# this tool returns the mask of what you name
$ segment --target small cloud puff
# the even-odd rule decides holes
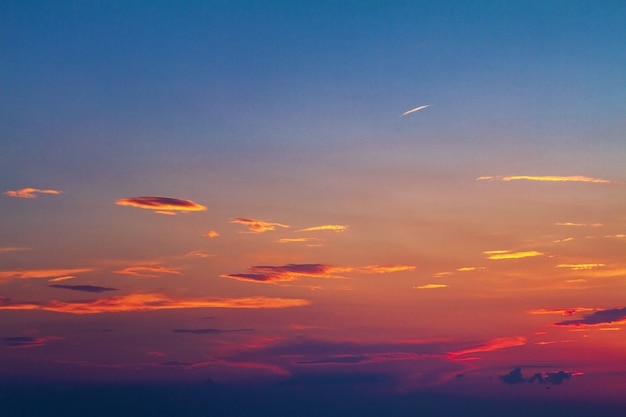
[[[202,237],[210,239],[212,239],[220,236],[219,233],[213,230],[210,231],[202,235]]]
[[[53,189],[46,189],[28,188],[24,188],[19,190],[9,190],[3,193],[11,197],[24,198],[35,198],[38,196],[35,194],[46,194],[57,195],[62,193],[61,191]]]
[[[152,210],[161,214],[174,214],[177,212],[181,212],[204,211],[208,208],[190,200],[186,200],[177,198],[157,196],[141,196],[139,197],[130,197],[119,199],[115,202],[117,205],[126,206]]]
[[[269,231],[274,231],[278,227],[285,228],[289,228],[290,226],[278,223],[268,222],[261,220],[250,218],[246,218],[238,217],[232,219],[231,222],[232,223],[240,224],[248,228],[249,231],[253,233],[263,233]]]

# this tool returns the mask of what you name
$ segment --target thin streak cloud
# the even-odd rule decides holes
[[[131,267],[127,267],[113,272],[117,274],[128,275],[143,278],[155,278],[163,274],[180,274],[180,271],[175,269],[157,266],[135,266]]]
[[[28,198],[32,199],[37,197],[36,193],[37,194],[44,194],[57,195],[62,193],[61,191],[53,189],[46,189],[28,188],[24,188],[19,190],[9,190],[3,193],[11,197],[24,198]]]
[[[284,228],[288,228],[291,226],[279,223],[269,222],[257,219],[237,217],[232,219],[230,223],[240,224],[248,228],[251,233],[263,233],[269,231],[274,231],[277,227]]]
[[[479,181],[489,180],[492,181],[502,181],[506,182],[519,180],[523,180],[543,182],[573,182],[596,183],[612,183],[612,181],[606,179],[581,176],[530,176],[523,175],[519,176],[483,176],[476,178]]]
[[[323,225],[310,227],[298,230],[298,232],[303,232],[324,231],[328,231],[343,232],[347,230],[349,226],[347,225],[334,225],[328,224],[330,225]]]
[[[6,253],[11,252],[22,251],[31,250],[31,248],[27,247],[11,247],[5,246],[7,247],[0,247],[0,253]]]
[[[26,302],[22,303],[6,299],[0,299],[0,310],[38,310],[72,314],[78,315],[108,313],[141,312],[178,309],[209,308],[248,309],[271,308],[281,308],[305,306],[310,304],[308,300],[300,299],[257,297],[231,298],[175,298],[157,293],[134,293],[128,295],[84,301],[77,301],[69,302],[53,300],[45,303]]]
[[[90,268],[77,268],[73,269],[46,269],[24,270],[12,270],[0,271],[0,281],[8,279],[26,279],[49,278],[54,278],[94,271]]]
[[[487,251],[483,252],[487,257],[487,259],[495,260],[514,259],[519,259],[523,258],[532,257],[543,256],[544,254],[540,252],[536,251],[531,251],[513,252],[501,250],[497,250],[495,251]]]
[[[412,288],[417,289],[436,289],[445,288],[449,286],[446,284],[436,284],[430,283],[432,284],[427,284],[420,286],[415,286]]]
[[[423,105],[416,107],[409,110],[403,113],[401,116],[405,116],[419,111],[425,109],[429,107],[431,105]]]

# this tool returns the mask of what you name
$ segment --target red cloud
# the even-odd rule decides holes
[[[278,223],[268,222],[256,219],[248,218],[243,218],[239,217],[231,219],[231,223],[241,224],[245,226],[253,233],[262,233],[268,231],[273,231],[277,227],[285,228],[289,228],[290,226]]]
[[[116,201],[116,205],[134,207],[151,210],[162,213],[173,214],[178,211],[181,212],[204,211],[208,208],[192,201],[176,198],[156,196],[142,196],[140,197],[129,197],[120,199]]]

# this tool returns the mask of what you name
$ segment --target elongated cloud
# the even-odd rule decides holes
[[[598,310],[594,308],[580,307],[574,307],[572,308],[550,308],[527,310],[526,313],[528,314],[537,315],[552,314],[556,314],[560,315],[567,316],[573,315],[582,312]]]
[[[229,333],[252,332],[254,330],[249,328],[241,329],[231,329],[227,330],[212,328],[203,328],[201,329],[174,329],[173,332],[178,333],[186,333],[200,335],[205,335],[209,334],[211,335]]]
[[[556,323],[557,326],[569,326],[592,325],[602,325],[612,323],[626,323],[626,308],[620,308],[618,309],[609,309],[597,311],[581,319],[568,320]]]
[[[61,191],[52,189],[23,188],[19,190],[9,190],[4,193],[10,197],[25,198],[35,198],[38,196],[35,194],[46,194],[57,195],[62,193]]]
[[[54,336],[42,337],[36,338],[28,336],[13,336],[11,337],[5,337],[1,339],[4,345],[13,348],[19,349],[37,347],[45,345],[48,340],[57,340],[62,338]]]
[[[117,205],[134,207],[151,210],[164,214],[174,214],[177,212],[183,212],[204,211],[208,208],[190,200],[186,200],[177,198],[157,196],[141,196],[139,197],[130,197],[119,199],[115,202]]]
[[[346,277],[338,274],[352,273],[382,274],[396,272],[415,270],[415,266],[403,265],[372,265],[361,267],[347,267],[322,264],[288,264],[280,266],[253,266],[249,268],[250,273],[228,274],[220,276],[222,277],[245,281],[263,283],[271,283],[292,281],[303,278],[345,279]]]
[[[347,230],[349,226],[347,225],[334,225],[328,224],[330,225],[323,225],[310,227],[298,230],[300,232],[326,231],[328,231],[343,232]]]
[[[561,223],[556,223],[557,226],[581,227],[601,227],[604,225],[601,223],[579,223],[567,222],[563,222]]]
[[[312,241],[317,241],[318,239],[299,237],[301,238],[282,238],[275,241],[278,243],[283,243],[281,244],[290,243],[304,243]]]
[[[6,247],[0,247],[0,253],[5,253],[19,251],[24,251],[32,249],[28,247],[10,247],[4,246]]]
[[[606,179],[581,176],[527,176],[523,175],[521,176],[481,176],[476,179],[480,181],[486,180],[497,181],[502,181],[506,182],[520,180],[547,182],[574,182],[597,183],[612,183],[612,181]]]
[[[90,268],[76,268],[74,269],[46,269],[24,270],[12,270],[0,271],[0,281],[7,279],[24,279],[47,278],[54,278],[94,271]]]
[[[445,288],[449,286],[446,284],[434,284],[430,283],[432,284],[427,284],[420,286],[416,286],[412,288],[416,289],[436,289]]]
[[[180,274],[180,271],[175,269],[157,266],[135,266],[131,267],[127,267],[113,272],[117,274],[128,275],[144,278],[153,278],[157,277],[161,274]]]
[[[71,302],[59,301],[52,301],[45,303],[21,303],[6,299],[0,299],[0,310],[39,310],[80,315],[89,314],[135,312],[141,312],[176,309],[211,308],[251,309],[268,308],[282,308],[304,306],[310,304],[308,300],[300,299],[258,297],[232,298],[175,298],[157,293],[135,293],[122,296],[98,299],[87,301],[75,301]]]
[[[521,346],[526,344],[527,340],[524,336],[520,336],[516,337],[508,337],[498,338],[492,339],[481,345],[476,347],[449,353],[453,356],[461,356],[469,354],[486,352],[498,350],[506,348],[515,347]]]
[[[241,224],[246,227],[253,233],[263,233],[269,231],[275,231],[276,227],[285,228],[289,228],[290,226],[278,223],[268,222],[261,220],[249,218],[244,218],[239,217],[231,219],[231,223]]]
[[[54,284],[49,287],[60,289],[65,289],[75,291],[95,293],[110,291],[115,291],[119,290],[115,288],[96,286],[90,285],[70,285]]]
[[[590,263],[588,264],[560,264],[555,266],[558,268],[565,268],[573,270],[588,270],[603,267],[605,266],[605,264],[597,263]]]
[[[423,105],[416,107],[409,110],[403,113],[401,116],[405,116],[419,111],[424,109],[430,106],[431,105]]]
[[[494,260],[513,259],[517,259],[529,257],[533,257],[545,255],[543,253],[536,251],[532,251],[512,252],[504,250],[496,250],[492,251],[486,251],[482,253],[486,254],[488,259]]]

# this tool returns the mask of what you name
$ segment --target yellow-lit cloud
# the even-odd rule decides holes
[[[134,266],[128,267],[113,272],[117,274],[129,275],[144,278],[152,278],[157,277],[161,274],[180,274],[180,271],[175,269],[157,266]]]
[[[519,259],[523,258],[541,256],[545,254],[537,251],[531,251],[513,252],[502,250],[497,250],[495,251],[485,251],[484,254],[488,255],[487,259],[495,260],[512,259]]]
[[[218,237],[219,237],[219,233],[213,230],[211,230],[203,235],[202,237],[212,239]]]
[[[282,238],[277,240],[276,242],[285,244],[286,243],[303,243],[313,241],[317,241],[320,239],[308,238],[301,237],[299,238]]]
[[[468,272],[475,271],[484,270],[487,268],[483,267],[461,267],[456,269],[459,272]]]
[[[19,190],[10,190],[5,192],[5,194],[11,197],[26,198],[37,198],[36,194],[48,194],[57,195],[62,193],[61,191],[52,189],[23,188]]]
[[[560,223],[556,223],[557,226],[561,226],[580,227],[601,227],[604,225],[601,223],[579,223],[567,222],[564,222]]]
[[[509,181],[523,180],[545,182],[574,182],[597,183],[612,183],[612,181],[606,179],[581,176],[529,176],[523,175],[521,176],[481,176],[476,179],[480,181],[482,180]]]
[[[298,230],[300,232],[325,231],[328,231],[343,232],[347,230],[349,226],[347,225],[332,225],[328,224],[330,225],[323,225],[310,227]]]
[[[39,310],[73,314],[81,315],[88,314],[133,312],[141,312],[174,309],[207,308],[223,308],[246,309],[271,308],[282,308],[304,306],[310,304],[308,300],[297,299],[258,297],[234,298],[175,298],[156,293],[136,293],[121,296],[85,301],[68,302],[62,301],[51,301],[47,303],[18,303],[0,299],[0,310]]]
[[[412,288],[417,289],[434,289],[445,288],[449,286],[446,284],[434,284],[430,283],[432,284],[428,284],[420,286],[415,286]]]
[[[605,264],[597,263],[591,263],[587,264],[562,264],[556,265],[556,267],[561,268],[565,268],[573,270],[587,270],[601,267],[605,266]]]
[[[278,223],[268,222],[261,220],[249,218],[244,218],[238,217],[232,219],[231,223],[241,224],[248,228],[252,233],[263,233],[269,231],[274,231],[278,227],[285,228],[289,228],[290,226]]]
[[[576,314],[581,312],[592,311],[598,310],[594,308],[580,307],[573,307],[571,308],[547,308],[528,310],[526,312],[527,314],[536,315],[555,314],[559,315],[568,316]]]
[[[355,268],[354,270],[362,273],[366,273],[381,274],[397,272],[411,271],[416,269],[416,267],[412,265],[369,265],[359,268]]]
[[[208,208],[192,201],[177,198],[157,196],[141,196],[139,197],[129,197],[116,200],[116,205],[127,206],[152,210],[161,214],[175,214],[175,212],[181,212],[204,211]]]

